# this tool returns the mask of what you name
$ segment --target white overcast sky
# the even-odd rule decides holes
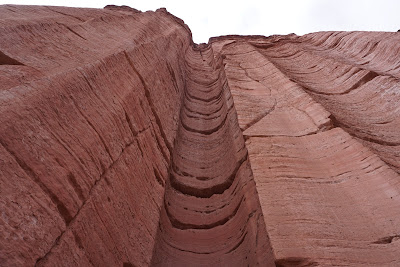
[[[252,34],[265,35],[295,33],[299,35],[312,32],[330,30],[341,30],[396,31],[400,29],[400,0],[266,0],[262,1],[254,0],[235,1],[215,0],[188,1],[168,0],[144,0],[140,1],[116,0],[0,0],[0,4],[48,5],[59,6],[84,7],[101,8],[108,4],[127,5],[142,11],[153,10],[162,7],[166,7],[168,11],[184,20],[190,26],[195,43],[208,42],[208,37],[231,34],[252,35]]]

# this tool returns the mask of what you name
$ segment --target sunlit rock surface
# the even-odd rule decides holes
[[[86,9],[3,5],[0,11],[0,266],[9,266],[340,266],[396,266],[400,264],[400,197],[400,88],[399,33],[345,32],[327,32],[296,36],[227,36],[211,38],[209,44],[194,45],[188,26],[164,9],[153,12],[141,12],[133,8],[109,6],[104,9]]]

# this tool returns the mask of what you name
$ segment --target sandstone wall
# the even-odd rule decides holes
[[[171,148],[175,137],[183,88],[183,73],[184,59],[181,55],[190,45],[191,39],[188,31],[165,12],[134,13],[130,11],[118,11],[45,7],[26,7],[4,6],[1,10],[2,23],[0,44],[2,52],[21,63],[17,65],[2,64],[0,135],[1,149],[1,223],[0,262],[5,266],[27,265],[104,266],[116,266],[131,262],[140,266],[150,264],[169,166]]]
[[[180,20],[163,9],[145,13],[128,7],[109,6],[104,9],[85,9],[3,5],[0,9],[0,266],[293,266],[395,266],[400,264],[400,241],[399,155],[400,133],[398,33],[346,32],[324,32],[298,36],[227,36],[211,38],[209,44],[193,45],[189,28]]]
[[[1,260],[6,265],[124,266],[169,265],[261,264],[273,265],[274,260],[245,147],[221,61],[215,61],[212,49],[193,45],[188,27],[164,10],[143,13],[127,8],[109,7],[103,10],[44,7],[25,7],[5,6],[2,11],[9,19],[2,32],[3,70],[2,113],[0,133],[2,153],[2,231],[5,235],[1,245]],[[11,19],[16,11],[21,19]]]
[[[400,261],[398,243],[400,219],[396,212],[399,208],[399,130],[400,122],[398,69],[400,59],[394,55],[399,50],[397,33],[330,32],[311,34],[304,36],[240,37],[230,36],[211,39],[213,46],[223,58],[228,81],[238,114],[239,123],[244,135],[268,232],[278,266],[397,266]]]

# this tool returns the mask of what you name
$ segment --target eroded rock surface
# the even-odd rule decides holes
[[[180,20],[163,9],[153,12],[143,12],[127,7],[108,6],[104,9],[86,9],[5,5],[0,7],[0,260],[1,266],[240,266],[368,266],[399,266],[400,206],[400,154],[399,33],[327,32],[298,36],[228,36],[212,38],[208,44],[193,45],[189,28]]]
[[[1,223],[0,262],[6,266],[24,265],[117,266],[126,262],[141,266],[150,264],[162,204],[165,182],[168,178],[170,154],[179,120],[180,101],[184,88],[182,69],[185,60],[179,55],[192,44],[189,32],[165,12],[134,13],[126,11],[40,7],[2,6],[1,51],[23,65],[1,65],[2,75],[0,140],[1,144]]]
[[[332,32],[311,34],[300,37],[294,35],[263,38],[257,37],[226,37],[212,39],[212,45],[222,58],[229,84],[238,114],[238,119],[245,138],[261,204],[277,266],[396,266],[400,263],[398,235],[400,218],[396,213],[400,206],[399,198],[400,180],[398,164],[400,151],[398,147],[400,119],[398,74],[400,58],[393,59],[393,51],[398,51],[398,45],[394,45],[400,37],[397,33],[349,33]]]

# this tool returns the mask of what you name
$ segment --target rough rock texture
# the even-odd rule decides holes
[[[265,37],[229,37],[211,39],[213,48],[223,60],[226,73],[237,111],[239,123],[244,135],[255,180],[277,266],[398,266],[400,262],[400,218],[397,211],[400,207],[400,178],[399,174],[400,138],[400,84],[398,80],[400,65],[400,58],[395,56],[399,50],[400,35],[396,33],[336,32],[310,34],[300,37],[294,35]]]
[[[400,215],[400,183],[400,83],[399,33],[327,32],[298,36],[227,36],[211,38],[209,44],[193,45],[189,28],[180,20],[163,9],[153,12],[143,12],[127,7],[108,6],[104,9],[84,9],[4,5],[0,10],[0,266],[291,266],[398,266],[400,262]]]
[[[221,60],[214,60],[213,49],[200,47],[194,51],[189,49],[186,54],[186,83],[179,125],[172,155],[169,181],[166,187],[164,198],[164,206],[161,212],[160,227],[153,256],[152,264],[173,266],[182,265],[187,266],[196,265],[217,266],[233,264],[240,266],[273,265],[273,258],[269,243],[254,181],[248,159],[248,155],[237,119]]]
[[[5,266],[24,265],[42,265],[53,266],[61,263],[66,266],[118,266],[125,262],[142,266],[150,263],[162,204],[165,182],[168,178],[170,152],[176,133],[180,109],[180,99],[184,90],[182,69],[185,63],[179,55],[190,46],[191,40],[188,31],[165,12],[133,13],[129,11],[118,11],[64,8],[3,6],[1,10],[2,23],[0,44],[2,53],[22,64],[18,65],[2,64],[1,116],[0,130],[1,150],[1,225],[0,260]]]

